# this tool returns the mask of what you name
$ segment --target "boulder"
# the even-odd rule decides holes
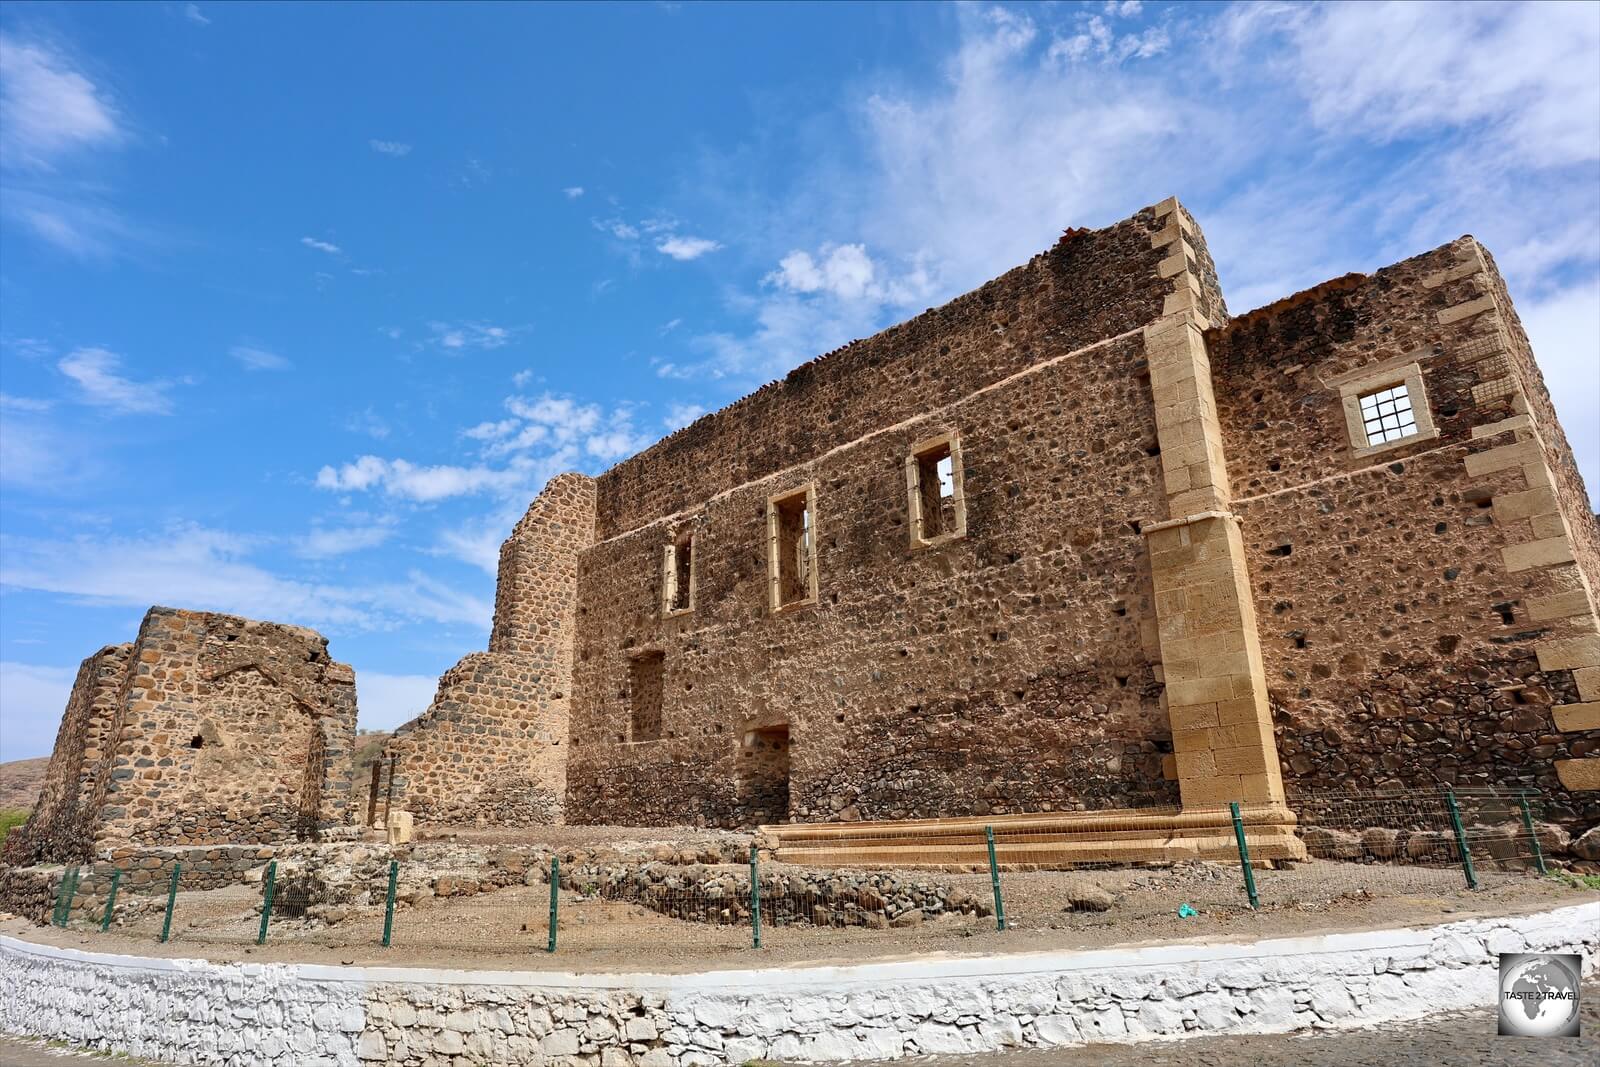
[[[1321,826],[1313,826],[1305,829],[1302,836],[1308,851],[1314,858],[1325,859],[1352,860],[1361,858],[1364,850],[1361,838],[1353,833]]]
[[[1385,860],[1395,858],[1399,852],[1400,834],[1397,830],[1381,827],[1370,827],[1361,833],[1361,843],[1370,854],[1376,858]]]
[[[1589,829],[1571,842],[1569,848],[1571,853],[1578,858],[1593,862],[1600,862],[1600,824]]]
[[[1064,911],[1103,912],[1112,908],[1116,902],[1116,898],[1109,892],[1095,883],[1077,879],[1069,879],[1064,883],[1063,890],[1067,900]]]

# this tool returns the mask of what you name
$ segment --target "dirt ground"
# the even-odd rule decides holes
[[[141,915],[103,935],[96,926],[63,930],[11,918],[0,921],[0,932],[50,944],[114,953],[249,961],[590,972],[671,972],[869,961],[932,955],[956,956],[1146,945],[1155,943],[1241,941],[1369,928],[1430,925],[1472,917],[1536,911],[1600,898],[1600,894],[1526,872],[1481,872],[1479,890],[1467,891],[1459,869],[1309,862],[1290,869],[1257,871],[1262,907],[1253,912],[1245,899],[1238,867],[1207,863],[1110,871],[1008,873],[1002,877],[1008,930],[998,931],[993,917],[943,916],[898,929],[819,928],[806,925],[764,926],[760,952],[753,950],[748,925],[716,926],[667,918],[637,905],[561,895],[557,952],[548,953],[548,886],[520,886],[469,897],[432,898],[396,911],[392,948],[381,947],[382,907],[355,909],[347,920],[330,927],[275,916],[268,944],[257,946],[259,888],[251,886],[179,894],[170,942],[159,944],[161,898],[146,898]],[[907,870],[905,878],[953,885],[990,899],[988,875],[949,875]],[[1107,910],[1081,910],[1096,898]]]

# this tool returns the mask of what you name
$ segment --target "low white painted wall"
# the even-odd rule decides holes
[[[1273,1032],[1379,1023],[1494,1002],[1499,951],[1583,952],[1592,971],[1600,944],[1600,901],[1532,915],[1464,921],[1427,929],[1367,932],[1238,944],[1181,944],[1086,952],[1035,953],[983,958],[929,958],[856,966],[709,972],[685,975],[599,975],[212,963],[84,953],[0,936],[0,1028],[184,1063],[270,1065],[578,1063],[606,1067],[740,1063],[751,1058],[833,1061],[930,1053],[966,1053],[1223,1032]]]

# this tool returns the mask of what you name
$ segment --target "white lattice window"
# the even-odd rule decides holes
[[[1377,445],[1417,435],[1418,428],[1409,393],[1405,383],[1360,396],[1359,401],[1362,422],[1367,445]]]
[[[1358,370],[1333,383],[1339,390],[1354,458],[1362,459],[1374,453],[1438,437],[1439,432],[1433,421],[1426,396],[1423,374],[1419,365],[1396,360],[1384,365]]]

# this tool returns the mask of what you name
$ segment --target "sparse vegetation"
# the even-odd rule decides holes
[[[1594,874],[1575,874],[1571,872],[1562,870],[1555,870],[1550,872],[1551,877],[1574,889],[1600,890],[1600,875]]]
[[[30,811],[23,809],[4,808],[0,810],[0,843],[4,842],[12,829],[22,824],[28,817]]]

